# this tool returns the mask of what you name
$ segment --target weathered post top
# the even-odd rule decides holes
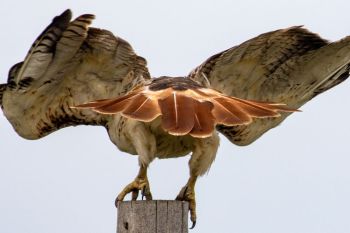
[[[120,202],[118,205],[117,233],[188,233],[188,203],[186,202],[169,200],[154,200],[152,201],[128,201]]]

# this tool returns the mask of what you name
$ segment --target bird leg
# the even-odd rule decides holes
[[[197,220],[196,213],[196,209],[195,190],[195,185],[197,178],[197,176],[193,175],[191,175],[186,185],[182,188],[180,192],[176,198],[176,200],[189,202],[190,218],[192,222],[192,225],[190,229],[192,229],[195,227],[196,223],[196,218]]]
[[[205,174],[208,170],[214,159],[219,145],[219,138],[217,133],[213,133],[212,136],[205,138],[198,138],[194,139],[194,149],[190,161],[189,159],[190,176],[187,183],[181,190],[176,199],[176,200],[187,201],[189,204],[190,218],[192,222],[191,230],[195,227],[197,218],[196,211],[195,186],[198,176]]]
[[[124,198],[128,193],[132,192],[132,200],[136,200],[140,190],[143,197],[141,198],[146,197],[146,200],[152,200],[152,195],[150,189],[150,187],[147,176],[147,167],[142,165],[141,164],[139,172],[137,176],[134,181],[127,185],[117,197],[115,202],[117,207],[118,202],[123,200]]]

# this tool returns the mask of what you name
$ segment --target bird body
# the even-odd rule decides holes
[[[196,222],[195,184],[198,176],[203,175],[214,161],[219,144],[218,133],[222,133],[233,143],[239,145],[248,145],[279,124],[304,104],[319,94],[337,85],[349,77],[350,65],[350,36],[336,42],[329,42],[299,26],[274,31],[263,34],[211,57],[184,77],[168,77],[152,78],[148,71],[146,60],[135,53],[129,43],[108,31],[89,27],[94,17],[90,14],[82,15],[71,22],[71,11],[67,10],[55,18],[33,44],[23,62],[18,63],[10,69],[7,83],[0,85],[0,105],[4,114],[18,134],[27,139],[38,139],[64,127],[80,125],[97,125],[105,127],[112,142],[122,151],[139,156],[140,170],[134,181],[127,185],[118,196],[116,200],[121,202],[128,193],[132,193],[132,199],[136,199],[140,190],[147,199],[152,199],[147,173],[148,166],[154,158],[162,159],[179,157],[191,154],[189,162],[190,176],[188,182],[181,190],[176,199],[190,202],[191,221]]]
[[[208,169],[214,159],[219,143],[219,139],[215,129],[215,125],[223,125],[232,126],[252,123],[254,117],[280,117],[278,111],[291,112],[296,111],[287,108],[281,104],[251,101],[230,97],[212,89],[206,88],[188,78],[182,77],[162,77],[155,79],[149,80],[147,84],[136,88],[125,95],[116,98],[93,101],[73,107],[79,109],[91,109],[102,114],[115,115],[114,119],[107,126],[110,137],[120,150],[133,154],[138,154],[141,165],[146,166],[156,157],[161,158],[172,158],[186,155],[191,151],[195,155],[203,146],[204,141],[208,144],[202,154],[203,163],[198,164],[196,175],[203,175]]]
[[[203,160],[209,160],[203,163],[206,164],[200,166],[198,175],[202,175],[207,171],[215,156],[219,143],[219,138],[217,133],[215,130],[209,137],[203,138],[195,138],[189,135],[179,136],[175,136],[168,133],[161,127],[161,119],[159,118],[151,122],[141,122],[137,120],[126,118],[120,115],[116,115],[108,125],[108,131],[111,141],[117,146],[119,150],[135,155],[138,155],[140,164],[147,165],[155,158],[163,159],[174,158],[185,156],[192,152],[197,148],[205,141],[214,142],[209,146],[211,151],[206,151],[207,155],[203,155]]]

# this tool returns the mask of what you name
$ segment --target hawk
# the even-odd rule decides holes
[[[80,125],[99,125],[105,127],[112,142],[122,151],[138,156],[140,169],[134,181],[127,185],[117,197],[116,202],[123,200],[129,192],[135,201],[140,193],[148,200],[153,199],[147,175],[147,166],[156,158],[164,159],[184,156],[191,153],[189,163],[190,177],[176,199],[189,202],[191,218],[194,227],[196,220],[195,184],[198,177],[206,172],[214,160],[219,144],[218,133],[221,133],[236,145],[248,145],[279,124],[288,116],[317,95],[339,84],[349,76],[350,64],[350,36],[336,42],[330,42],[300,26],[296,26],[266,33],[210,57],[185,77],[168,77],[152,78],[148,71],[145,59],[137,55],[128,42],[106,30],[89,27],[95,15],[85,14],[73,20],[71,11],[67,10],[60,15],[54,18],[52,22],[34,42],[23,62],[15,64],[10,70],[6,84],[0,84],[0,104],[4,114],[19,135],[27,139],[38,139],[64,127]]]

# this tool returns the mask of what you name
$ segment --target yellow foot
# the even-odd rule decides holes
[[[147,176],[143,177],[137,177],[134,181],[127,185],[117,197],[115,202],[116,206],[118,206],[118,202],[123,200],[124,198],[127,194],[132,192],[132,200],[136,200],[139,194],[139,191],[141,191],[142,199],[142,201],[145,196],[146,198],[146,200],[152,200],[152,195],[150,189],[149,183],[147,177]]]
[[[176,200],[182,201],[186,201],[189,203],[190,217],[192,224],[193,225],[189,228],[192,229],[195,227],[197,218],[196,215],[196,202],[195,197],[194,184],[192,185],[187,184],[187,185],[182,188],[180,192],[176,198]]]

